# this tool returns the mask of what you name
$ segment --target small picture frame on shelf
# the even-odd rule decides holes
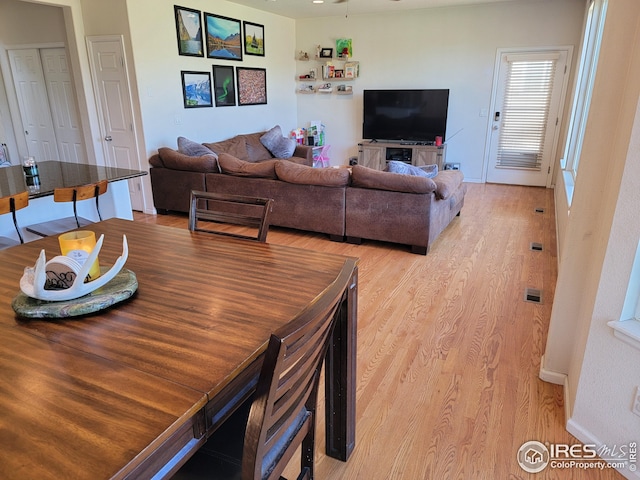
[[[321,57],[319,58],[332,58],[333,56],[333,48],[321,48],[319,56]]]
[[[335,78],[344,78],[344,70],[340,69],[336,69],[335,71],[334,69],[334,74]]]

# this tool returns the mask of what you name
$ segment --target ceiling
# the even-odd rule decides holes
[[[324,4],[315,4],[310,0],[228,0],[233,3],[296,19],[318,17],[366,14],[371,13],[380,13],[416,9],[463,5],[484,4],[511,1],[522,1],[520,0],[352,0],[342,3],[334,3],[334,0],[324,0]]]

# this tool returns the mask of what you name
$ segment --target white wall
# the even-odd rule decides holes
[[[373,15],[306,19],[296,22],[296,51],[303,50],[315,55],[315,45],[335,48],[336,38],[353,38],[353,60],[360,61],[361,77],[351,82],[337,82],[353,85],[354,96],[297,94],[298,122],[303,126],[310,120],[321,119],[327,128],[327,143],[331,145],[331,164],[345,164],[350,156],[357,156],[357,144],[362,140],[362,90],[379,88],[450,88],[450,98],[447,131],[447,161],[460,163],[467,181],[480,181],[485,170],[484,157],[489,116],[480,116],[481,110],[490,108],[497,48],[510,47],[539,47],[572,45],[577,49],[581,35],[584,7],[584,0],[548,0],[428,9]],[[307,73],[312,62],[298,62],[297,73]]]
[[[138,87],[140,94],[140,105],[148,154],[163,146],[176,147],[177,136],[184,136],[199,142],[209,142],[226,139],[239,133],[248,133],[268,129],[279,123],[285,133],[296,127],[296,99],[293,93],[295,65],[293,51],[295,29],[293,20],[240,6],[221,0],[216,1],[194,0],[182,5],[215,14],[265,25],[265,57],[244,55],[243,62],[182,56],[178,56],[173,7],[175,2],[167,0],[128,0],[127,4]],[[267,69],[267,105],[184,109],[181,87],[181,70],[187,70],[211,72],[213,64],[247,67],[258,67]]]
[[[636,385],[640,385],[640,351],[615,338],[607,322],[620,319],[632,267],[640,238],[640,224],[637,213],[640,196],[640,4],[634,0],[616,0],[609,3],[600,57],[571,210],[567,223],[553,309],[544,360],[543,369],[566,376],[566,398],[569,408],[569,430],[582,441],[620,445],[639,438],[640,418],[630,413]],[[622,472],[631,478],[630,471]]]

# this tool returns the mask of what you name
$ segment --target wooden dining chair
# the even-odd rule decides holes
[[[196,191],[192,191],[191,196],[189,216],[189,230],[194,231],[199,231],[265,242],[269,228],[269,215],[271,211],[273,199],[269,199]],[[229,228],[224,226],[233,225],[240,228]]]
[[[0,198],[0,215],[11,213],[13,222],[18,238],[18,240],[8,237],[0,237],[0,250],[6,248],[24,243],[24,239],[20,228],[17,221],[16,212],[17,211],[27,206],[29,202],[29,191],[25,191],[20,193]]]
[[[84,200],[95,199],[95,205],[99,220],[102,221],[102,217],[99,204],[99,196],[107,192],[108,184],[107,179],[101,181],[80,186],[55,188],[54,193],[54,202],[71,202],[73,205],[73,210],[74,216],[40,223],[27,226],[26,230],[42,237],[53,236],[71,230],[84,227],[94,222],[85,218],[78,216],[77,209],[77,203]]]
[[[240,408],[209,438],[207,442],[174,476],[174,480],[226,479],[237,478],[243,480],[269,480],[281,478],[282,473],[297,450],[301,446],[300,471],[297,479],[314,479],[315,422],[317,398],[321,369],[334,328],[336,313],[352,276],[353,268],[352,260],[347,260],[338,278],[289,323],[272,334],[269,341],[253,399]]]

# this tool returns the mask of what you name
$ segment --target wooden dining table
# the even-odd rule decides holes
[[[0,479],[50,479],[169,478],[205,442],[207,438],[254,389],[269,335],[311,303],[347,268],[352,278],[345,289],[336,318],[336,327],[325,363],[326,453],[346,462],[355,445],[355,375],[358,267],[356,258],[231,238],[114,218],[90,226],[97,236],[104,234],[104,244],[98,258],[102,267],[111,265],[122,252],[122,239],[125,234],[130,252],[125,267],[136,274],[139,288],[131,298],[89,315],[55,318],[24,318],[12,310],[12,300],[19,292],[19,282],[25,266],[33,266],[41,250],[50,258],[60,253],[56,236],[0,251]]]

